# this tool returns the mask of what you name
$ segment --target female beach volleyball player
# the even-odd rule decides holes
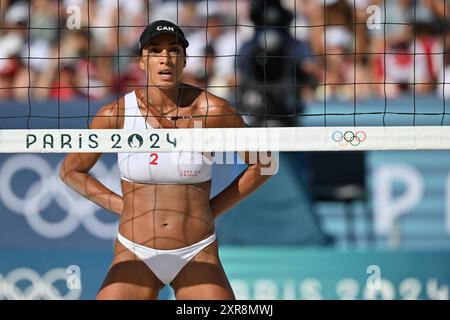
[[[108,189],[88,173],[102,154],[98,153],[68,154],[59,170],[62,180],[70,187],[91,201],[119,215],[120,223],[112,265],[97,295],[97,299],[156,299],[161,288],[168,283],[173,288],[177,299],[234,299],[234,295],[219,258],[214,221],[220,214],[229,209],[263,184],[270,176],[260,174],[264,166],[259,162],[252,164],[226,188],[214,198],[210,199],[212,157],[197,152],[157,153],[118,153],[118,159],[123,197]],[[129,93],[112,103],[101,108],[90,125],[90,129],[188,128],[201,118],[203,128],[245,127],[242,120],[226,101],[199,88],[181,83],[180,78],[186,62],[186,48],[189,44],[180,28],[169,21],[160,20],[152,23],[141,34],[139,43],[140,49],[139,61],[140,67],[147,75],[147,87]],[[248,164],[248,152],[244,158]]]

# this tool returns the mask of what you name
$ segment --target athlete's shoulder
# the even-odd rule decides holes
[[[207,116],[207,127],[244,127],[245,124],[240,116],[237,112],[235,108],[225,99],[203,89],[200,95],[198,104],[201,109],[203,114]]]
[[[124,96],[121,96],[107,104],[103,106],[97,111],[93,120],[90,126],[92,128],[97,128],[114,129],[121,128],[121,122],[123,122],[124,114]]]

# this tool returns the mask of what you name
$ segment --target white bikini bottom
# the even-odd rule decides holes
[[[165,250],[156,249],[137,244],[124,237],[119,233],[117,237],[120,243],[132,252],[143,261],[156,276],[165,284],[170,284],[185,265],[201,251],[216,240],[216,235],[214,234],[209,237],[187,247]]]

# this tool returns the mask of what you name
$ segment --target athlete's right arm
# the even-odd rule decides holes
[[[89,170],[94,166],[102,154],[100,153],[71,153],[66,156],[60,168],[60,177],[64,183],[84,197],[102,207],[119,215],[122,213],[123,203],[123,198],[106,187],[94,177],[89,174]],[[99,110],[90,124],[90,129],[114,129],[118,127],[118,112],[117,102],[106,105]]]

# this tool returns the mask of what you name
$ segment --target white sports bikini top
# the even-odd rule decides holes
[[[192,184],[204,182],[211,179],[213,161],[197,152],[154,152],[150,153],[118,153],[118,164],[122,180],[145,184]],[[143,129],[152,127],[147,123],[138,106],[137,99],[134,91],[125,95],[125,112],[124,129]]]

